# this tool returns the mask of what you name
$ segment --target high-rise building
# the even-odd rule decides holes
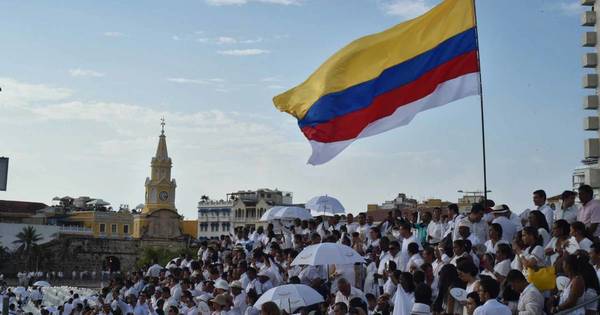
[[[597,71],[598,67],[598,55],[600,47],[598,45],[598,26],[596,22],[598,17],[597,13],[600,8],[600,4],[595,0],[581,0],[581,4],[589,9],[582,13],[581,22],[582,26],[586,28],[582,38],[582,46],[592,48],[583,54],[583,67],[590,70],[583,75],[583,88],[588,89],[593,92],[583,98],[583,109],[593,111],[593,115],[584,118],[583,126],[585,131],[591,131],[595,132],[594,137],[584,140],[584,157],[582,161],[582,166],[576,168],[574,172],[572,181],[573,189],[577,189],[582,184],[586,184],[593,187],[596,195],[598,195],[600,188],[600,168],[598,161],[600,154],[600,141],[598,134],[600,119],[598,112],[599,102],[598,88],[599,80]]]

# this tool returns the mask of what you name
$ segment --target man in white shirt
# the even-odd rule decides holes
[[[457,227],[459,222],[464,218],[464,215],[460,214],[459,211],[458,205],[454,204],[450,204],[448,207],[448,215],[449,217],[445,233],[444,232],[444,236],[445,238],[448,234],[452,235],[452,240],[455,240],[458,235],[458,231]]]
[[[549,227],[552,227],[554,219],[554,211],[546,202],[546,194],[544,190],[537,190],[533,192],[533,201],[535,205],[537,210],[542,212],[546,218]]]
[[[576,204],[575,206],[575,201],[577,194],[576,192],[566,190],[561,195],[562,204],[560,208],[554,211],[554,220],[562,220],[560,219],[566,220],[570,225],[577,220],[579,209]]]
[[[231,292],[233,296],[233,307],[230,311],[235,312],[235,315],[239,314],[240,315],[244,315],[247,306],[246,301],[246,295],[244,291],[243,293],[242,287],[242,283],[239,281],[232,281],[231,285],[230,286]]]
[[[360,225],[356,222],[354,222],[353,214],[352,213],[348,213],[347,215],[346,224],[347,233],[350,235],[355,232],[358,232],[359,226]]]
[[[470,212],[468,216],[460,221],[459,226],[467,225],[469,227],[470,231],[481,243],[485,242],[488,238],[488,224],[482,220],[484,211],[481,204],[473,204]],[[478,245],[472,242],[472,246]]]
[[[517,309],[519,315],[534,315],[543,314],[544,304],[544,298],[540,291],[535,286],[533,283],[529,284],[521,271],[515,270],[511,270],[506,277],[506,281],[514,291],[520,294]]]
[[[486,277],[479,281],[479,286],[478,293],[481,301],[485,303],[482,305],[476,308],[473,314],[476,315],[513,315],[509,307],[499,302],[497,299],[500,289],[499,283],[492,278]]]
[[[405,270],[410,257],[408,251],[408,245],[411,243],[417,243],[420,251],[422,248],[416,237],[412,234],[411,229],[411,224],[405,222],[400,225],[400,231],[401,235],[402,243],[400,254],[400,262],[397,266],[397,270]]]
[[[378,268],[378,274],[383,275],[387,267],[389,261],[394,261],[397,267],[401,264],[400,245],[398,241],[393,241],[389,243],[387,252],[381,254],[380,258],[380,262]]]
[[[502,237],[501,239],[510,243],[511,243],[518,230],[518,228],[514,222],[509,219],[509,215],[511,214],[510,210],[507,205],[501,204],[494,207],[492,212],[495,218],[491,223],[499,223],[502,227]]]
[[[596,237],[600,237],[600,228],[597,227],[600,223],[600,201],[595,199],[594,198],[594,192],[592,187],[588,185],[581,185],[578,190],[579,199],[582,205],[578,215],[578,221],[583,222],[587,228],[588,234]]]
[[[349,302],[354,298],[361,298],[366,304],[366,297],[362,291],[354,287],[346,280],[346,279],[342,278],[337,281],[338,290],[335,296],[335,303],[341,302],[345,303],[349,308]]]
[[[437,207],[433,209],[432,220],[427,227],[427,240],[429,244],[435,245],[441,241],[444,235],[446,228],[446,224],[443,223],[441,219],[441,208]]]

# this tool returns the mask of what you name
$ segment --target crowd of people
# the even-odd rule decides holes
[[[365,214],[324,217],[318,217],[308,221],[297,220],[289,226],[236,230],[235,234],[202,243],[195,258],[188,255],[175,258],[164,266],[154,263],[141,270],[115,277],[101,290],[95,308],[87,300],[73,297],[53,311],[54,315],[167,315],[233,315],[326,314],[330,315],[487,314],[553,314],[567,310],[576,315],[597,314],[600,270],[600,201],[593,199],[593,189],[583,184],[577,191],[566,191],[561,195],[562,205],[556,209],[548,205],[544,190],[533,191],[534,208],[517,215],[506,205],[487,200],[473,205],[467,213],[461,214],[456,204],[426,212],[404,216],[401,210],[390,211],[385,220],[376,224]],[[365,258],[365,263],[319,266],[291,264],[305,247],[325,242],[339,243],[350,247]],[[303,284],[311,287],[322,295],[324,302],[293,309],[270,302],[255,305],[260,296],[270,289],[284,284]],[[40,306],[41,314],[48,315],[49,311]],[[548,287],[542,284],[550,279],[553,283]],[[576,306],[589,301],[585,306],[572,310]]]

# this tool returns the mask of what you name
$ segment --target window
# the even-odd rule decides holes
[[[105,223],[104,225],[103,223],[99,225],[99,227],[100,233],[104,233],[106,232],[106,228]]]
[[[208,230],[208,225],[207,223],[203,223],[201,224],[200,225],[200,231],[205,232]]]
[[[128,224],[124,224],[123,227],[123,233],[125,234],[129,234],[129,226]]]
[[[117,224],[112,224],[111,227],[111,232],[112,234],[116,234],[117,232]]]
[[[211,232],[218,232],[219,224],[217,223],[212,223],[211,226]]]
[[[230,224],[228,223],[222,223],[222,231],[227,232],[230,230]]]

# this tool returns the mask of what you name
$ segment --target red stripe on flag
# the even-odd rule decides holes
[[[425,97],[434,92],[438,85],[442,83],[470,73],[478,72],[477,52],[473,51],[457,57],[425,74],[416,80],[390,91],[375,98],[370,106],[354,112],[338,117],[327,122],[314,126],[307,126],[301,129],[307,139],[325,143],[348,140],[356,138],[364,128],[365,128],[371,123],[392,114],[400,107],[411,103]]]

